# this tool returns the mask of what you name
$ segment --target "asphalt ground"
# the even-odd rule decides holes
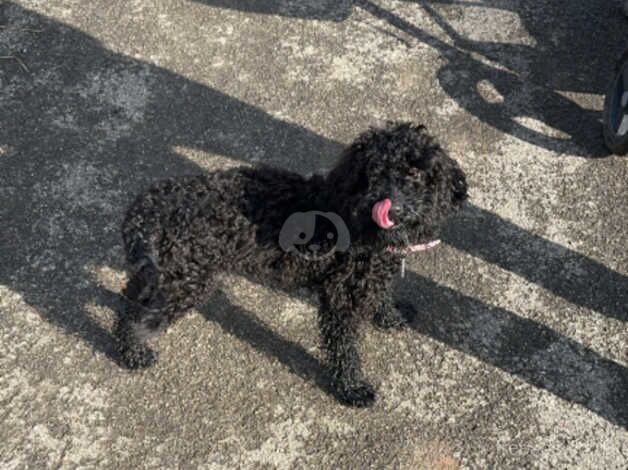
[[[381,0],[159,0],[26,0],[0,2],[0,468],[45,468],[316,468],[393,468],[416,469],[498,468],[625,469],[628,465],[628,159],[608,155],[601,139],[601,108],[615,60],[627,45],[628,22],[621,13],[621,2],[570,0],[385,1]],[[135,194],[159,178],[262,161],[303,173],[331,168],[343,146],[368,127],[391,119],[423,122],[467,172],[471,190],[469,208],[447,228],[441,247],[409,260],[406,277],[397,283],[398,296],[414,305],[419,314],[407,329],[396,333],[364,328],[361,350],[367,376],[379,391],[374,407],[356,410],[337,404],[326,388],[328,378],[319,345],[314,301],[305,293],[289,295],[225,275],[222,292],[155,341],[161,358],[155,367],[140,373],[125,372],[113,362],[111,328],[125,278],[119,226],[125,209]]]

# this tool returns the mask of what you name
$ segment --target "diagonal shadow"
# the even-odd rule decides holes
[[[278,120],[259,109],[163,69],[104,49],[96,40],[79,31],[7,1],[0,6],[0,24],[24,27],[18,42],[13,44],[5,31],[0,29],[0,47],[10,54],[17,47],[30,68],[28,75],[14,62],[0,62],[0,81],[5,92],[0,97],[0,220],[0,283],[15,291],[48,322],[92,345],[94,349],[113,358],[111,333],[85,309],[88,304],[116,306],[115,296],[102,289],[92,267],[123,268],[118,229],[125,206],[140,189],[159,177],[202,172],[202,168],[173,150],[177,145],[244,161],[253,157],[275,165],[305,172],[331,165],[341,145],[298,126]],[[617,305],[605,305],[603,292],[612,296],[626,278],[583,256],[535,236],[483,210],[471,207],[473,231],[460,226],[446,237],[454,245],[514,271],[575,302],[625,320]],[[244,340],[292,365],[294,371],[326,388],[319,363],[235,308],[218,319],[227,331],[233,321]],[[511,373],[519,373],[513,365],[518,338],[508,336],[513,348],[500,347],[497,359],[474,349],[479,346],[464,346],[473,354]],[[537,379],[545,370],[532,365],[529,381],[564,398],[582,403],[579,397],[555,384]],[[578,345],[555,335],[559,344],[567,344],[575,353],[568,357],[577,364],[606,364]],[[586,271],[575,281],[558,272],[565,259],[574,260]],[[553,274],[541,274],[529,267],[540,257],[551,259],[557,264]],[[603,293],[593,298],[571,293],[571,289],[581,287],[586,278]],[[601,369],[623,381],[625,371],[609,364]],[[427,328],[426,333],[454,342],[455,334]],[[601,406],[587,405],[610,420],[625,423]],[[453,294],[428,284],[430,298]],[[497,234],[493,241],[471,237],[485,232]],[[534,245],[535,250],[519,250],[516,258],[511,255],[517,246]],[[531,325],[529,333],[557,334]],[[474,302],[466,297],[453,297],[462,304]],[[558,371],[549,371],[559,380],[568,379]],[[474,303],[475,311],[491,308]],[[510,313],[509,321],[517,325],[517,317]],[[609,403],[616,403],[612,392]],[[561,249],[564,257],[554,255]]]
[[[529,82],[556,90],[584,93],[603,94],[610,82],[614,61],[625,48],[624,37],[627,24],[620,10],[620,2],[595,2],[550,0],[545,2],[526,0],[516,2],[497,0],[480,0],[473,2],[461,2],[457,0],[403,0],[419,5],[444,32],[451,41],[451,46],[463,51],[476,53],[512,71],[519,76],[525,76]],[[501,41],[489,41],[471,38],[478,34],[458,32],[449,18],[463,18],[476,16],[488,19],[491,15],[497,22],[513,29],[509,38]],[[506,20],[514,24],[508,25]]]
[[[623,44],[612,43],[608,29],[623,30],[623,21],[610,11],[599,12],[600,4],[591,12],[576,2],[561,2],[553,1],[534,4],[525,2],[475,2],[469,4],[444,0],[431,1],[416,1],[453,40],[452,45],[412,24],[400,16],[369,0],[355,0],[354,4],[401,31],[439,51],[449,62],[438,70],[439,84],[461,107],[497,129],[527,142],[558,152],[564,151],[566,143],[570,142],[569,153],[589,158],[609,155],[601,136],[600,112],[585,109],[556,90],[601,94],[610,79],[610,72]],[[432,7],[430,3],[441,3],[466,8],[478,6],[513,12],[521,19],[535,42],[535,46],[469,40],[459,33]],[[521,118],[534,118],[567,135],[567,138],[548,135],[521,122]],[[551,12],[556,12],[556,17],[569,22],[560,33],[571,30],[571,34],[554,34],[544,18]],[[503,98],[497,102],[487,101],[478,90],[480,82],[489,82]],[[601,42],[589,41],[588,36],[580,33],[596,27],[605,29],[599,36]],[[496,63],[499,67],[480,62],[473,54],[479,54]],[[591,15],[600,16],[605,21],[591,22]],[[576,8],[572,14],[564,8]],[[587,36],[585,48],[583,40]]]
[[[338,22],[346,19],[351,14],[351,0],[301,0],[297,1],[291,0],[273,0],[269,1],[259,0],[192,0],[196,2],[205,4],[212,7],[257,14],[274,15],[300,19],[334,21]]]
[[[628,277],[607,267],[600,263],[563,246],[531,233],[495,214],[473,205],[468,205],[461,216],[451,221],[445,229],[441,239],[458,249],[515,273],[574,304],[599,312],[609,317],[628,322]]]
[[[0,221],[0,283],[21,294],[45,319],[93,345],[99,351],[112,356],[110,333],[85,311],[86,304],[109,303],[92,268],[106,266],[122,270],[119,229],[123,212],[135,194],[154,180],[178,174],[201,173],[202,167],[173,150],[177,146],[239,160],[253,159],[303,172],[331,166],[341,146],[301,127],[276,119],[259,109],[166,70],[104,49],[98,41],[72,28],[6,1],[0,7],[0,25],[11,26],[0,30],[0,55],[18,53],[31,71],[26,74],[17,62],[0,61],[0,82],[4,92],[0,96]]]
[[[582,106],[562,93],[603,94],[610,81],[613,65],[625,45],[620,39],[624,35],[625,21],[619,13],[619,6],[612,7],[605,2],[566,2],[562,0],[505,2],[501,0],[480,0],[469,2],[454,0],[403,0],[419,5],[446,34],[451,42],[444,41],[412,24],[401,16],[371,0],[301,2],[292,0],[193,0],[213,7],[252,13],[315,20],[345,21],[351,14],[354,7],[358,7],[439,51],[449,61],[437,71],[440,85],[462,108],[498,130],[528,142],[554,151],[563,152],[569,143],[569,153],[591,158],[609,155],[601,137],[600,113]],[[452,18],[481,16],[514,15],[529,38],[519,40],[487,41],[473,40],[458,32],[439,10],[449,11]],[[487,101],[479,91],[479,85],[489,83],[503,98],[497,102]],[[535,119],[563,134],[550,135],[525,119]],[[505,28],[513,27],[507,16],[503,23]],[[441,6],[438,11],[433,5]]]
[[[564,400],[581,405],[617,425],[628,428],[628,368],[601,356],[594,351],[534,321],[520,317],[504,309],[493,307],[410,272],[399,289],[402,296],[414,304],[419,313],[410,326],[415,330],[518,377],[535,386],[546,390]]]

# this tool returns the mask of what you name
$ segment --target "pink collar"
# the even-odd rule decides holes
[[[441,243],[441,240],[434,240],[434,241],[423,244],[412,245],[408,247],[404,248],[388,247],[387,251],[397,254],[401,254],[403,256],[401,260],[401,269],[400,273],[402,278],[406,277],[405,276],[405,255],[409,253],[422,252],[427,251],[431,249]]]
[[[404,254],[427,251],[433,248],[441,243],[441,240],[435,240],[427,243],[412,245],[405,248],[389,247],[388,246],[387,251],[400,254]]]

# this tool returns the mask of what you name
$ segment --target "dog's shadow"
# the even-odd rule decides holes
[[[340,144],[298,126],[276,119],[259,109],[166,70],[104,49],[96,40],[79,31],[39,15],[7,1],[0,8],[0,23],[21,31],[14,33],[2,28],[0,35],[19,34],[20,52],[27,53],[28,74],[14,61],[2,61],[0,75],[7,92],[0,115],[0,193],[2,197],[0,235],[0,283],[17,294],[47,321],[92,346],[97,351],[116,360],[111,331],[88,311],[89,304],[109,305],[114,312],[120,309],[115,295],[101,288],[97,267],[123,270],[119,231],[122,214],[132,197],[150,182],[166,176],[205,171],[199,165],[173,149],[179,147],[240,160],[253,156],[275,165],[305,171],[329,167],[340,151]],[[411,325],[418,330],[568,400],[582,405],[613,422],[626,427],[626,368],[606,359],[543,326],[463,296],[417,276],[410,276],[410,281],[430,307]],[[556,257],[556,245],[472,206],[470,210],[481,223],[472,230],[484,238],[457,235],[465,225],[444,238],[453,245],[520,274],[565,298],[624,321],[626,277],[566,248]],[[213,319],[225,329],[285,364],[291,371],[330,392],[325,368],[300,346],[277,335],[244,310],[232,305]],[[585,274],[570,278],[563,273],[538,275],[529,267],[549,253],[558,265],[565,257],[576,260]],[[504,324],[499,337],[477,341],[468,322],[473,317]],[[519,250],[519,259],[507,253],[512,240],[501,235],[509,232],[518,245],[534,245],[534,251]],[[532,348],[521,342],[520,336],[548,338]],[[592,386],[600,376],[608,379],[603,392]],[[566,370],[554,366],[561,356],[570,359]],[[457,316],[461,305],[469,308],[472,316]],[[594,284],[593,297],[571,293],[590,290]],[[534,358],[521,366],[517,357]],[[207,308],[221,312],[219,301]]]

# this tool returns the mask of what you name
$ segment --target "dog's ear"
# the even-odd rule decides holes
[[[327,180],[332,190],[340,197],[349,197],[364,193],[368,190],[369,182],[368,183],[366,159],[356,152],[355,144],[344,151],[337,165],[330,172]]]
[[[359,150],[359,146],[355,143],[344,151],[338,163],[327,176],[326,187],[326,196],[329,201],[329,207],[340,216],[348,228],[352,239],[359,239],[364,233],[363,227],[369,226],[370,218],[370,208],[368,195],[369,189],[369,177],[367,171],[367,157]]]

